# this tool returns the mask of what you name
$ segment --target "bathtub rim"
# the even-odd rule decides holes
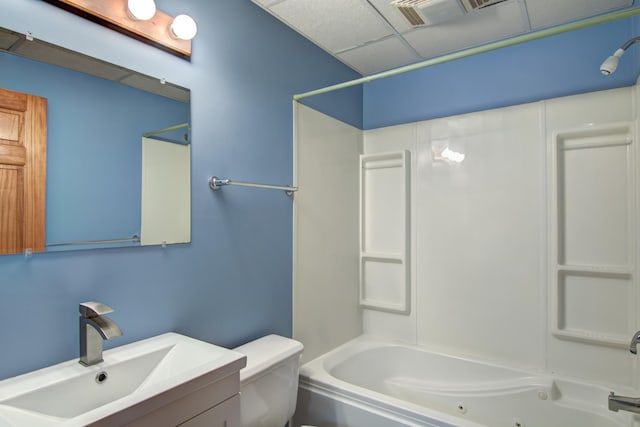
[[[488,427],[487,425],[416,404],[355,385],[330,375],[329,370],[342,361],[359,353],[370,349],[382,347],[414,347],[423,349],[417,346],[396,341],[384,340],[366,335],[361,335],[302,365],[299,370],[299,387],[311,392],[318,393],[326,397],[335,398],[345,404],[354,404],[358,407],[372,407],[376,411],[381,411],[405,422],[413,423],[417,426],[423,426],[425,422],[429,422],[428,426],[440,427],[444,422],[447,426],[456,427]],[[329,359],[330,368],[324,363]],[[336,355],[340,355],[339,359]]]
[[[551,373],[531,368],[510,364],[506,361],[483,357],[471,354],[454,354],[438,347],[431,347],[416,343],[410,343],[398,340],[388,339],[366,334],[362,334],[301,365],[300,371],[308,371],[310,366],[316,371],[320,360],[330,364],[330,368],[334,368],[336,364],[344,360],[346,355],[351,356],[371,348],[382,347],[406,347],[462,361],[481,364],[493,367],[517,372],[524,376],[549,377],[561,383],[571,383],[583,386],[597,388],[602,390],[613,391],[617,394],[640,394],[640,389],[613,383],[590,381],[580,377]],[[337,355],[346,354],[338,360]]]
[[[489,427],[489,426],[460,418],[439,411],[424,407],[392,397],[384,395],[384,400],[349,390],[331,387],[326,387],[300,378],[298,387],[311,393],[316,393],[331,399],[337,400],[343,404],[366,410],[378,414],[383,413],[386,418],[390,418],[395,421],[409,423],[410,426],[431,427]],[[354,387],[366,392],[366,389],[355,386]]]
[[[416,404],[344,381],[330,374],[330,370],[346,359],[364,351],[381,347],[404,347],[452,358],[466,362],[483,364],[512,371],[521,375],[548,378],[555,383],[563,390],[569,387],[576,389],[587,389],[587,394],[597,393],[607,395],[611,390],[617,393],[637,393],[633,389],[617,386],[612,387],[579,379],[508,366],[491,361],[472,358],[466,355],[462,356],[454,355],[415,344],[410,344],[399,341],[387,340],[363,334],[302,365],[299,370],[299,387],[312,392],[316,392],[329,397],[334,396],[385,411],[410,421],[425,418],[461,427],[487,427],[486,425],[431,408]],[[610,419],[613,423],[631,426],[632,414],[608,412],[607,401],[604,397],[595,403],[585,404],[581,400],[567,399],[573,404],[567,405],[563,400],[558,399],[559,405],[579,410]]]

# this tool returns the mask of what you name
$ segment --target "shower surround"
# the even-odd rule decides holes
[[[309,361],[360,335],[417,345],[429,350],[516,369],[563,376],[620,392],[638,393],[637,359],[628,352],[628,341],[640,325],[638,317],[638,204],[636,135],[638,88],[634,86],[371,130],[362,132],[299,104],[296,108],[296,184],[302,189],[295,200],[294,336],[306,345],[305,361]],[[376,211],[360,215],[359,155],[406,152],[410,159],[409,232],[403,234],[391,218],[398,205],[385,198],[396,188],[395,178],[377,180],[379,187],[363,192],[375,198]],[[387,272],[382,285],[358,278],[363,270],[357,230],[379,236],[378,243],[388,239],[390,252],[398,239],[407,239],[408,282]],[[393,301],[405,286],[409,293],[406,312],[372,308],[361,304],[363,294]]]

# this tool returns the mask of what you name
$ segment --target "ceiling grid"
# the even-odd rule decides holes
[[[634,0],[507,0],[474,10],[437,24],[413,27],[389,0],[251,0],[280,20],[350,67],[365,76],[457,51],[611,11],[631,6]],[[455,3],[461,0],[421,0],[423,5]]]

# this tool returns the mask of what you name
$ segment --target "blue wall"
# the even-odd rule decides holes
[[[200,31],[193,44],[194,55],[190,63],[64,12],[38,0],[1,0],[0,25],[21,32],[32,31],[34,36],[192,89],[192,244],[162,247],[130,248],[39,254],[28,260],[19,255],[0,257],[0,379],[77,357],[77,303],[87,300],[103,301],[117,309],[113,316],[126,334],[106,346],[118,345],[172,330],[222,345],[233,346],[267,333],[291,334],[292,202],[281,193],[234,187],[213,194],[206,186],[209,175],[252,181],[285,184],[292,181],[292,95],[357,78],[356,74],[247,0],[158,0],[159,8],[173,15],[184,12],[196,17]],[[317,99],[306,102],[357,126],[376,127],[525,102],[542,98],[633,83],[637,70],[636,56],[624,57],[619,72],[607,81],[596,74],[599,63],[632,35],[630,20],[584,31],[586,40],[575,33],[526,44],[366,85],[365,90],[342,91],[333,98]],[[546,60],[554,60],[561,74],[551,74]],[[559,56],[569,48],[567,58]]]
[[[603,60],[630,38],[637,36],[638,22],[637,17],[563,34],[446,63],[402,75],[364,84],[364,129],[369,129],[525,103],[550,98],[632,85],[640,72],[639,46],[632,46],[621,60],[618,71],[607,78],[598,71]]]
[[[125,238],[140,234],[141,210],[141,168],[142,156],[141,135],[146,132],[189,121],[190,105],[99,78],[0,52],[0,87],[48,98],[47,135],[47,170],[46,243],[52,243]]]
[[[85,300],[99,300],[113,306],[116,311],[111,317],[123,328],[124,336],[106,344],[107,348],[172,330],[221,345],[234,346],[267,333],[291,334],[292,202],[283,193],[233,187],[214,193],[206,185],[209,175],[284,185],[292,181],[292,95],[359,77],[353,72],[247,0],[159,0],[158,8],[171,14],[188,13],[196,18],[200,30],[193,44],[193,59],[187,62],[36,0],[1,0],[0,25],[19,32],[32,31],[34,36],[192,89],[192,244],[168,247],[125,248],[36,254],[29,260],[20,255],[0,256],[0,379],[77,357],[77,304]],[[361,121],[362,99],[360,90],[338,97],[353,122]]]

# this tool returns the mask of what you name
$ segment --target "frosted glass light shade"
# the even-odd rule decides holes
[[[197,32],[197,26],[194,20],[190,16],[182,14],[175,17],[171,26],[171,31],[174,36],[179,39],[186,40],[190,40],[194,38]]]
[[[128,10],[131,16],[135,19],[144,21],[151,19],[155,15],[156,11],[156,6],[154,0],[128,0]]]

